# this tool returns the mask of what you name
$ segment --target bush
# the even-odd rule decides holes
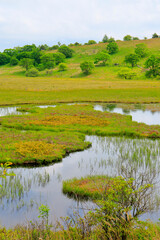
[[[119,51],[118,44],[115,42],[110,42],[107,46],[107,50],[109,54],[114,54],[118,52]]]
[[[17,58],[13,56],[10,60],[10,64],[11,66],[15,66],[18,65],[19,62]]]
[[[66,58],[71,58],[73,55],[73,50],[68,47],[64,45],[62,47],[61,45],[58,49],[58,51],[66,56]]]
[[[87,61],[85,61],[81,63],[80,66],[81,69],[83,73],[87,75],[90,74],[95,67],[93,63],[94,62]]]
[[[26,76],[29,77],[37,77],[39,74],[38,70],[36,68],[32,68],[30,69],[26,72]]]
[[[118,74],[119,77],[126,79],[131,79],[135,77],[136,75],[136,73],[132,71],[133,70],[126,68],[124,68],[120,70]]]
[[[58,67],[59,69],[59,71],[66,71],[67,69],[67,65],[64,63],[60,63]]]

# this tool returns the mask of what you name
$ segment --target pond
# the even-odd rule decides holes
[[[74,210],[80,208],[82,203],[69,198],[62,193],[62,181],[76,177],[78,178],[89,175],[104,174],[111,176],[123,175],[123,167],[129,170],[132,166],[135,170],[134,177],[141,173],[152,174],[154,169],[154,181],[159,181],[160,159],[160,140],[138,139],[128,139],[121,137],[108,137],[86,136],[86,141],[90,141],[92,143],[92,147],[81,152],[73,153],[66,157],[60,162],[46,167],[26,168],[12,168],[16,176],[11,178],[1,179],[2,188],[0,190],[0,214],[1,212],[0,222],[2,226],[13,227],[18,224],[25,224],[27,220],[38,220],[38,207],[42,204],[48,205],[50,209],[49,220],[53,223],[62,216],[67,216],[72,214]],[[142,219],[147,219],[149,218],[154,221],[158,221],[160,214],[160,210],[147,213],[141,216]],[[6,108],[7,114],[14,113],[15,109],[11,111]],[[156,193],[159,194],[159,189],[157,188]],[[100,105],[94,109],[100,108]],[[92,203],[88,202],[89,206]],[[104,111],[106,109],[100,109]]]

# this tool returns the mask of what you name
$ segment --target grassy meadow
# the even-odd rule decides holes
[[[144,63],[147,57],[140,60],[138,64],[139,67],[134,67],[134,71],[138,74],[135,78],[130,80],[126,80],[118,77],[119,70],[126,65],[124,62],[125,54],[134,53],[135,46],[140,43],[144,43],[147,45],[150,54],[159,54],[160,40],[158,37],[157,39],[126,41],[127,42],[119,41],[117,42],[119,47],[119,52],[111,56],[111,62],[106,66],[97,65],[93,73],[87,76],[82,73],[79,64],[85,60],[94,61],[96,53],[101,50],[106,49],[107,43],[94,44],[92,45],[77,46],[71,47],[74,51],[73,57],[65,60],[68,67],[68,71],[59,72],[56,66],[49,75],[44,71],[40,72],[40,77],[26,77],[24,69],[19,66],[12,66],[6,65],[0,67],[0,105],[21,104],[33,103],[36,104],[52,104],[58,102],[72,102],[79,101],[77,102],[91,101],[120,102],[145,103],[160,102],[160,83],[157,78],[147,79],[144,74]],[[55,52],[58,50],[47,51],[50,52]],[[118,66],[113,65],[118,63]]]

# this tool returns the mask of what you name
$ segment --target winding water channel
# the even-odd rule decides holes
[[[134,166],[136,174],[148,172],[154,168],[158,171],[160,168],[160,140],[153,141],[148,139],[129,139],[117,137],[108,137],[86,136],[86,140],[92,142],[92,147],[81,152],[73,153],[66,157],[60,162],[46,167],[28,168],[14,168],[13,170],[17,177],[2,179],[2,189],[0,189],[0,224],[10,228],[18,224],[22,224],[29,220],[38,220],[38,207],[42,204],[48,205],[50,209],[50,221],[54,223],[58,218],[72,214],[75,209],[80,207],[82,203],[69,198],[62,193],[62,181],[68,179],[75,177],[80,177],[88,175],[102,174],[106,174],[110,176],[122,175],[122,166],[129,167]],[[110,111],[126,114],[131,114],[134,121],[143,122],[150,124],[160,124],[160,112],[155,112],[138,110],[134,111],[126,112],[119,108],[115,108]],[[142,216],[143,219],[149,218],[154,221],[158,221],[160,214],[160,210],[147,213]],[[0,116],[17,113],[16,111],[16,107],[10,107],[6,108],[0,108]],[[102,111],[106,110],[102,105],[95,105],[95,109]],[[156,181],[160,179],[158,173],[156,176]],[[157,194],[159,194],[159,190],[157,190]]]

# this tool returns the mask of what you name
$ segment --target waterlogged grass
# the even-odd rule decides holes
[[[76,133],[66,132],[59,132],[54,133],[46,132],[16,131],[14,130],[0,129],[0,137],[1,141],[0,146],[1,151],[0,154],[0,162],[5,162],[9,161],[13,163],[13,165],[34,164],[36,165],[47,164],[61,160],[65,155],[71,152],[75,151],[82,150],[90,146],[90,143],[84,141],[84,135]]]
[[[92,199],[101,199],[104,194],[106,193],[107,189],[111,187],[113,180],[113,178],[110,178],[106,176],[102,176],[90,176],[83,178],[79,179],[75,178],[70,180],[64,181],[63,182],[63,193],[76,198],[77,197]]]
[[[106,112],[102,112],[94,110],[92,105],[62,105],[54,108],[50,107],[45,109],[35,108],[29,112],[34,112],[27,115],[15,116],[10,117],[5,117],[1,118],[0,122],[2,126],[10,128],[14,128],[24,130],[43,130],[55,132],[64,131],[79,132],[92,135],[107,136],[118,136],[137,137],[160,138],[160,125],[149,126],[145,124],[132,121],[131,116],[127,116],[119,114]]]

